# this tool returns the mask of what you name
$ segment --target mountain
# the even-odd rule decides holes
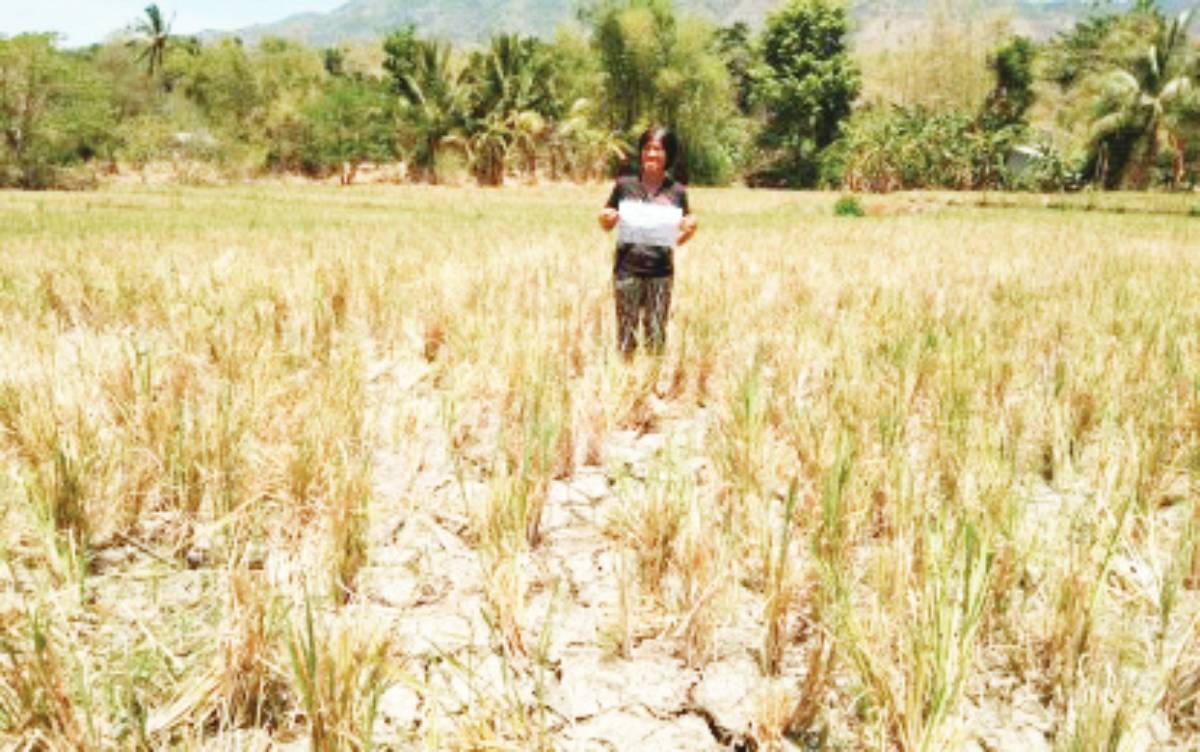
[[[273,23],[250,26],[233,32],[249,44],[265,36],[279,36],[323,47],[346,41],[379,38],[394,29],[410,24],[415,25],[422,35],[446,39],[459,43],[477,43],[499,31],[550,36],[557,24],[574,16],[574,0],[350,0],[326,14],[308,13],[291,16]]]
[[[480,43],[497,32],[515,32],[550,37],[558,24],[575,19],[580,0],[351,0],[330,12],[293,15],[273,23],[252,26],[230,32],[209,32],[205,38],[233,34],[251,45],[266,36],[280,36],[323,48],[345,41],[380,38],[391,30],[413,23],[421,34],[461,43]],[[1020,32],[1044,38],[1065,27],[1084,14],[1107,8],[1120,11],[1129,0],[1015,0],[976,0],[981,6],[1015,10],[1015,27]],[[741,20],[755,27],[783,0],[678,0],[677,7],[681,12],[698,14],[724,26]],[[872,35],[883,28],[922,16],[926,0],[853,0],[852,7],[860,28]],[[1163,5],[1168,12],[1179,12],[1189,0],[1164,0]]]
[[[580,0],[351,0],[327,13],[307,13],[290,16],[276,22],[251,26],[231,32],[211,32],[203,35],[207,37],[232,33],[251,45],[265,36],[278,36],[304,42],[314,46],[329,46],[344,41],[379,38],[390,31],[408,24],[414,24],[422,35],[446,39],[458,43],[478,43],[499,32],[517,32],[549,38],[559,24],[576,18]],[[685,0],[676,4],[679,11],[700,14],[722,24],[744,21],[757,25],[780,0]]]

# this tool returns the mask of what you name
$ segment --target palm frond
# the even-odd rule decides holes
[[[1177,98],[1183,97],[1190,93],[1192,89],[1192,82],[1190,77],[1185,74],[1175,77],[1166,83],[1159,95],[1159,99],[1165,104],[1172,102]]]
[[[1122,69],[1116,69],[1109,72],[1104,81],[1104,86],[1108,94],[1121,98],[1134,97],[1142,88],[1137,78],[1129,71]]]
[[[149,22],[148,26],[154,35],[160,35],[164,30],[164,25],[160,7],[156,4],[150,4],[144,10]]]
[[[1147,51],[1146,56],[1149,69],[1153,80],[1158,80],[1162,74],[1162,62],[1159,56],[1159,46],[1151,44]]]
[[[1106,136],[1126,129],[1130,126],[1132,119],[1128,111],[1122,109],[1107,114],[1093,121],[1089,130],[1090,140],[1096,141]]]

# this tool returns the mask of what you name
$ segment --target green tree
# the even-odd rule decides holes
[[[250,57],[259,96],[259,103],[249,122],[249,137],[264,144],[266,164],[277,169],[296,169],[301,167],[309,134],[309,108],[323,95],[330,78],[324,73],[321,54],[307,46],[276,38],[266,38],[261,41]]]
[[[509,123],[498,113],[490,113],[481,119],[473,120],[463,137],[451,137],[447,140],[455,140],[464,145],[470,170],[481,185],[498,186],[503,184],[513,133]]]
[[[753,103],[754,80],[753,74],[758,62],[749,26],[744,22],[737,22],[732,25],[718,29],[715,33],[717,49],[727,68],[736,96],[737,107],[743,115],[750,115]]]
[[[1113,62],[1110,58],[1110,38],[1121,19],[1116,15],[1085,16],[1070,29],[1061,32],[1045,46],[1041,56],[1044,61],[1043,77],[1058,86],[1061,91],[1065,91],[1089,76],[1110,66]]]
[[[553,39],[546,48],[553,79],[552,90],[557,100],[554,116],[547,120],[544,138],[544,161],[553,180],[565,177],[586,180],[601,176],[612,161],[618,160],[623,152],[621,142],[613,133],[603,112],[603,74],[597,54],[585,30],[578,26],[562,25],[557,28]],[[604,150],[601,143],[606,143],[616,149]]]
[[[612,163],[622,158],[627,152],[627,147],[622,138],[604,126],[596,124],[598,120],[595,101],[579,97],[566,116],[555,124],[548,138],[547,151],[550,170],[552,178],[565,177],[586,181],[603,178]]]
[[[325,77],[322,55],[313,49],[295,42],[276,37],[265,37],[250,54],[250,63],[260,97],[266,102],[292,98],[306,99],[318,92]]]
[[[596,111],[598,119],[603,83],[603,75],[598,58],[587,35],[580,28],[564,25],[557,29],[553,39],[545,49],[553,81],[551,89],[557,101],[553,118],[556,122],[566,118],[582,99],[594,104],[588,108]]]
[[[996,82],[984,105],[981,121],[986,129],[995,130],[1004,127],[1024,125],[1026,113],[1034,100],[1033,84],[1034,78],[1033,64],[1036,50],[1034,43],[1026,37],[1018,36],[1011,39],[990,57],[989,65],[995,76]]]
[[[383,44],[384,55],[383,66],[392,79],[393,88],[399,93],[403,95],[407,87],[406,80],[414,74],[420,47],[424,41],[417,36],[414,24],[410,24],[393,31],[385,37]]]
[[[522,110],[509,113],[507,122],[512,134],[511,147],[518,158],[520,169],[529,177],[536,177],[538,168],[538,158],[551,131],[549,121],[535,110]]]
[[[159,84],[146,75],[140,63],[136,62],[136,53],[123,43],[112,43],[97,46],[87,51],[87,65],[104,85],[121,119],[132,119],[151,111],[159,102]]]
[[[1156,14],[1153,34],[1138,55],[1124,65],[1102,73],[1102,92],[1097,101],[1091,131],[1101,180],[1110,186],[1126,182],[1133,187],[1144,188],[1151,184],[1160,153],[1169,151],[1172,161],[1169,182],[1176,184],[1183,174],[1183,150],[1180,137],[1187,111],[1188,96],[1193,86],[1188,31],[1193,11],[1186,11],[1169,21]],[[1124,150],[1124,160],[1107,162],[1118,150]]]
[[[846,7],[836,0],[790,0],[781,9],[769,15],[761,40],[762,65],[757,77],[756,96],[766,110],[766,121],[759,140],[761,146],[773,154],[775,163],[767,174],[781,184],[810,186],[817,182],[819,153],[834,142],[860,88],[860,73],[845,47],[849,21]]]
[[[399,113],[401,136],[414,177],[436,183],[438,178],[436,165],[439,152],[452,136],[460,132],[468,103],[468,91],[452,62],[450,46],[445,43],[417,38],[411,26],[390,34],[384,41],[385,69],[390,73],[392,89],[400,99]]]
[[[473,171],[482,184],[495,185],[502,183],[509,152],[519,153],[522,168],[529,174],[536,174],[538,153],[542,139],[548,132],[547,121],[560,113],[563,107],[554,90],[556,80],[552,58],[546,45],[535,38],[523,38],[513,33],[494,36],[487,49],[472,54],[464,74],[464,84],[468,87],[470,100],[465,127],[468,134],[466,141]]]
[[[663,123],[680,134],[687,146],[684,165],[685,177],[710,184],[728,181],[739,161],[746,128],[737,116],[734,93],[726,65],[720,54],[713,26],[695,17],[677,18],[670,0],[606,0],[592,6],[586,15],[592,24],[593,42],[603,75],[601,110],[608,127],[625,137],[630,146],[638,131],[652,122]]]
[[[591,24],[593,41],[603,69],[604,98],[610,127],[625,133],[656,115],[657,84],[661,81],[669,86],[679,79],[679,72],[669,64],[668,54],[675,37],[676,18],[671,0],[602,0],[584,12]]]
[[[102,84],[82,61],[55,48],[53,34],[28,34],[0,40],[0,185],[14,185],[26,188],[45,188],[54,186],[60,180],[62,167],[88,159],[110,149],[114,117],[113,108]]]
[[[395,157],[393,119],[391,108],[392,99],[381,85],[375,82],[344,77],[333,78],[322,97],[312,104],[306,111],[309,128],[304,151],[304,165],[311,171],[321,173],[338,167],[341,185],[348,185],[352,183],[362,162],[386,160]]]
[[[498,111],[506,115],[513,112],[532,111],[547,117],[557,116],[563,110],[554,90],[555,78],[552,58],[546,45],[536,38],[510,34],[500,34],[492,38],[487,49],[471,55],[466,71],[466,83],[472,87],[471,102],[472,115],[478,116]]]
[[[233,140],[247,140],[250,136],[250,120],[263,103],[260,81],[249,55],[240,40],[224,37],[216,43],[202,47],[197,54],[178,58],[171,65],[170,74],[177,80],[176,88],[198,107],[205,121],[215,130],[226,134]]]
[[[335,47],[323,49],[322,57],[324,70],[330,75],[336,77],[341,76],[345,74],[345,54],[343,50]]]
[[[656,78],[655,84],[659,98],[658,118],[678,132],[686,144],[686,178],[698,183],[717,184],[728,182],[742,162],[750,128],[745,119],[739,116],[734,86],[724,61],[717,50],[714,26],[698,18],[685,16],[677,24],[675,37],[668,53],[668,66]]]

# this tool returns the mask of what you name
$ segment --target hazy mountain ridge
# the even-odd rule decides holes
[[[234,34],[249,44],[267,36],[278,36],[324,47],[346,41],[378,38],[398,27],[413,23],[422,34],[461,43],[478,43],[499,32],[517,32],[549,38],[559,24],[576,18],[580,0],[351,0],[327,13],[306,13],[290,16],[273,23],[256,25],[233,31],[205,33],[205,38]],[[983,5],[1014,11],[1017,31],[1040,37],[1049,36],[1081,16],[1098,10],[1096,3],[1085,0],[1028,0],[991,2],[984,0]],[[700,14],[724,26],[741,20],[757,27],[783,0],[679,0],[679,11]],[[865,30],[922,15],[925,4],[922,0],[855,0],[852,5],[860,27]],[[1167,0],[1162,4],[1170,13],[1183,9],[1187,0]],[[1126,7],[1127,3],[1114,2],[1106,7],[1116,10]]]

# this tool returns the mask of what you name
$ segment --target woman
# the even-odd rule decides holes
[[[643,341],[647,349],[656,354],[664,350],[673,276],[673,246],[618,241],[614,265],[614,284],[619,350],[628,360],[637,348],[637,331],[640,323],[644,330]],[[622,202],[634,201],[678,207],[683,214],[674,246],[683,245],[695,234],[697,219],[690,214],[685,186],[672,178],[670,173],[680,152],[679,139],[666,128],[650,127],[639,138],[639,175],[619,178],[598,220],[605,231],[611,230],[620,220],[619,207]]]

